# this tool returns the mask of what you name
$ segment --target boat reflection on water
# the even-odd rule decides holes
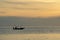
[[[16,26],[12,28],[14,29],[12,30],[23,30],[25,28],[21,26],[20,27]]]

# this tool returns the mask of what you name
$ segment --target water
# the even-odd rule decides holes
[[[0,26],[0,40],[60,40],[60,26],[22,26],[26,28],[23,30],[13,30],[13,26],[5,25],[4,26]]]
[[[20,30],[13,30],[13,26],[9,26],[7,25],[5,26],[0,26],[0,34],[33,34],[31,33],[35,34],[46,33],[60,33],[60,26],[22,26],[26,29]]]
[[[2,34],[4,35],[0,35],[0,40],[60,40],[60,34]]]

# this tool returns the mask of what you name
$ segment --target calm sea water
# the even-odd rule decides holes
[[[46,33],[60,33],[60,26],[22,26],[26,29],[22,30],[13,30],[13,26],[10,26],[6,25],[4,26],[0,26],[0,34],[33,34],[31,33],[35,34]]]
[[[0,40],[60,40],[60,26],[23,26],[26,28],[23,30],[13,30],[13,26],[9,26],[5,25],[6,26],[0,26]]]

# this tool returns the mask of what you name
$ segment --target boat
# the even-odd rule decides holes
[[[21,27],[15,27],[17,26],[13,27],[13,30],[23,30],[25,28],[20,26]]]

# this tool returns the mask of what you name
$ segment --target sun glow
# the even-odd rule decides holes
[[[16,16],[29,17],[47,17],[60,16],[60,2],[59,4],[60,0],[6,0],[1,2],[0,1],[1,6],[0,7],[0,16]],[[1,14],[1,12],[2,12],[2,13]],[[4,14],[4,12],[5,12],[5,13]]]

